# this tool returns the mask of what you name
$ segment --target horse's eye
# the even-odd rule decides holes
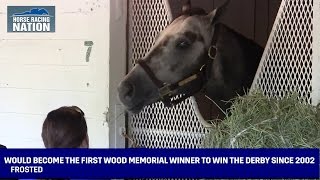
[[[177,45],[178,48],[183,49],[188,48],[190,45],[191,44],[187,41],[186,41],[182,40],[184,41],[179,41]]]

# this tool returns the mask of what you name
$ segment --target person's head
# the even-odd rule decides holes
[[[46,148],[89,148],[89,141],[87,131],[87,126],[83,111],[79,108],[75,106],[67,107],[64,106],[50,112],[48,114],[43,124],[42,131],[42,137],[44,144]]]

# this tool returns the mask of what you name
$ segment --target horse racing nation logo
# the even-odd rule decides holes
[[[55,6],[8,6],[7,9],[7,32],[55,32]]]

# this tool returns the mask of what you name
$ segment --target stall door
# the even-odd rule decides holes
[[[173,108],[165,108],[163,103],[157,103],[147,107],[140,113],[136,115],[129,115],[128,122],[128,128],[129,136],[134,141],[129,144],[130,147],[134,146],[152,148],[195,148],[201,146],[201,141],[204,136],[206,131],[199,122],[193,110],[192,103],[189,99]],[[151,47],[157,34],[169,24],[171,18],[171,14],[165,0],[158,0],[156,1],[129,1],[129,35],[129,55],[128,60],[131,68],[135,65],[134,60],[142,57]]]
[[[130,141],[129,146],[147,147],[156,148],[195,148],[201,146],[201,142],[207,131],[198,121],[192,106],[192,102],[189,99],[173,108],[165,108],[162,103],[157,103],[147,107],[143,111],[137,115],[129,115],[128,122],[128,129]],[[128,55],[129,69],[135,65],[134,60],[141,58],[151,47],[157,34],[162,30],[170,23],[171,19],[177,17],[184,1],[168,0],[160,0],[150,1],[137,0],[133,1],[128,1],[128,22],[129,26],[128,35]],[[228,8],[222,18],[222,22],[248,38],[252,39],[262,46],[265,46],[272,26],[280,4],[281,0],[270,0],[266,1],[252,0],[231,0]],[[226,0],[191,0],[192,6],[203,7],[206,11],[210,11],[219,6]],[[210,101],[205,100],[199,104],[200,110],[206,119],[212,119],[216,118],[216,109]]]

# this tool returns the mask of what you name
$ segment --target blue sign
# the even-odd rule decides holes
[[[7,32],[20,32],[18,33],[25,32],[55,32],[55,6],[8,6],[7,9]]]
[[[88,179],[107,178],[229,178],[240,178],[244,179],[253,178],[261,179],[272,178],[319,178],[319,149],[0,149],[0,178],[70,178],[77,179],[84,178]]]

